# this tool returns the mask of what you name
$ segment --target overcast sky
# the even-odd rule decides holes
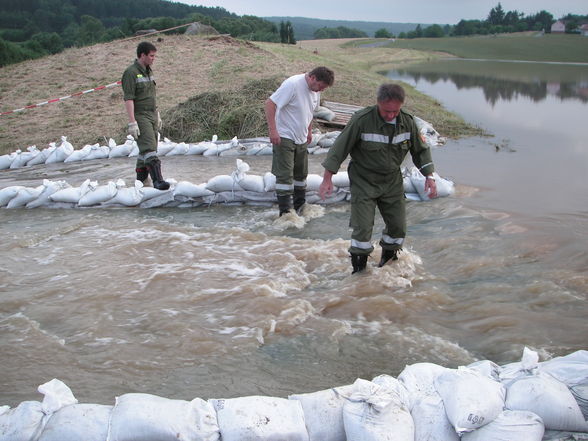
[[[381,22],[457,24],[461,19],[486,19],[490,10],[498,4],[499,0],[349,0],[290,0],[286,1],[274,0],[181,0],[182,3],[205,6],[219,6],[238,15],[253,15],[261,17],[278,16],[303,17],[339,20],[377,21]],[[588,0],[504,0],[500,2],[505,12],[514,10],[529,15],[544,10],[552,14],[556,19],[568,13],[583,15],[588,14]]]

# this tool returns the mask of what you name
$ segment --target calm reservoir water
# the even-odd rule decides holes
[[[587,348],[588,282],[588,149],[586,134],[588,67],[469,61],[444,63],[390,73],[390,78],[409,82],[495,136],[451,141],[433,151],[438,173],[456,182],[455,196],[408,205],[409,237],[399,262],[377,269],[378,248],[366,274],[351,276],[347,252],[349,205],[344,203],[316,210],[301,229],[276,222],[277,207],[215,206],[190,209],[0,209],[2,229],[0,280],[0,405],[40,399],[36,386],[56,377],[68,384],[80,402],[113,404],[115,396],[130,392],[145,392],[178,399],[223,398],[258,394],[284,397],[289,394],[315,391],[384,373],[396,375],[408,364],[426,361],[453,367],[486,358],[501,364],[519,360],[525,345],[547,358]],[[132,183],[133,158],[31,167],[0,172],[0,188],[15,184],[37,186],[46,178],[63,179],[76,186],[87,178],[104,182],[121,177]],[[197,183],[234,170],[235,159],[194,157],[163,158],[164,175]],[[270,157],[247,157],[253,175],[270,170]],[[311,173],[322,173],[321,157],[311,157]],[[383,222],[378,218],[373,241],[377,241]]]

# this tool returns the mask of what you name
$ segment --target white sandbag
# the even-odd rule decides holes
[[[300,401],[304,413],[305,423],[308,433],[310,441],[346,441],[346,437],[343,420],[343,406],[346,400],[342,395],[349,395],[353,389],[353,385],[340,386],[342,387],[333,388],[311,393],[290,395],[287,399]]]
[[[570,387],[571,386],[588,383],[588,350],[580,350],[565,356],[557,357],[539,364],[539,371],[550,374],[552,376]]]
[[[515,440],[528,441],[539,441],[543,440],[544,430],[543,420],[535,414],[531,412],[521,411],[513,411],[505,410],[498,415],[495,420],[480,428],[468,433],[464,433],[462,437],[462,441],[511,441]]]
[[[90,146],[90,150],[89,153],[81,160],[86,160],[105,159],[109,157],[110,149],[108,146],[100,146],[99,144],[95,144]]]
[[[537,352],[532,350],[527,347],[524,347],[522,357],[520,362],[514,362],[501,366],[499,375],[502,382],[505,383],[517,377],[526,376],[535,374],[539,365],[539,357]]]
[[[167,190],[160,190],[150,187],[144,187],[143,190],[144,195],[142,201],[140,205],[141,208],[152,208],[157,207],[164,206],[169,203],[174,201],[174,197],[173,190],[171,187]]]
[[[445,179],[441,177],[434,171],[433,176],[435,180],[437,191],[437,197],[444,197],[452,195],[455,193],[455,187],[453,182],[449,180]],[[428,194],[425,190],[425,177],[415,168],[411,171],[410,179],[414,187],[417,191],[422,200],[425,201],[430,199]]]
[[[272,148],[271,144],[260,149],[256,154],[258,156],[269,155],[273,155],[273,146]]]
[[[116,398],[116,402],[111,414],[107,441],[215,441],[219,439],[219,431],[216,416],[213,408],[209,403],[197,397],[191,401],[169,399],[149,394],[135,393],[129,393]]]
[[[203,151],[203,156],[219,156],[221,152],[231,149],[237,146],[238,145],[238,141],[236,137],[234,137],[230,142],[226,143],[219,144],[215,144],[208,149],[204,152]]]
[[[267,143],[257,142],[258,143],[254,143],[247,145],[247,150],[245,154],[249,156],[257,155],[261,150],[269,146],[271,149],[271,145]]]
[[[65,181],[58,181],[44,180],[43,183],[44,188],[40,195],[34,200],[27,203],[26,206],[28,208],[36,208],[41,207],[47,205],[51,202],[50,196],[56,192],[65,189],[70,188],[70,185]]]
[[[263,176],[253,175],[247,175],[237,182],[244,190],[249,191],[262,193],[265,192],[265,184]]]
[[[76,150],[74,150],[66,159],[65,157],[64,163],[74,162],[83,160],[90,152],[92,146],[90,145],[85,145],[82,149]]]
[[[33,188],[25,187],[19,190],[17,194],[7,203],[7,208],[17,208],[24,207],[28,203],[38,198],[43,191],[45,187],[43,185]]]
[[[206,184],[202,183],[197,185],[187,181],[180,181],[175,187],[173,191],[174,197],[179,196],[184,196],[192,198],[198,198],[211,195],[215,193],[206,188]]]
[[[460,438],[447,417],[443,401],[438,393],[435,392],[431,394],[421,396],[418,398],[411,397],[411,415],[413,419],[415,428],[415,441],[459,441]]]
[[[42,432],[44,426],[48,419],[42,409],[42,404],[37,401],[24,401],[14,408],[0,414],[0,441],[35,441]]]
[[[121,179],[119,179],[116,184],[117,189],[116,193],[114,197],[102,203],[102,205],[121,205],[130,207],[139,205],[143,199],[143,190],[144,184],[140,181],[136,180],[133,187],[126,187],[125,182]]]
[[[166,156],[185,155],[187,154],[189,149],[189,145],[183,142],[179,142],[181,143],[176,144],[174,148],[169,151],[166,155]]]
[[[404,176],[403,179],[403,188],[405,193],[415,194],[419,194],[418,193],[411,180],[409,176]],[[419,195],[419,199],[420,201],[420,197]]]
[[[322,176],[321,176],[317,174],[308,174],[306,180],[306,190],[309,191],[318,191],[320,186],[322,182]]]
[[[52,142],[48,147],[40,151],[39,154],[34,157],[27,162],[27,166],[31,166],[45,163],[47,159],[53,151],[56,148],[55,143]]]
[[[348,173],[347,171],[339,171],[339,172],[333,175],[332,178],[332,182],[335,187],[350,187],[350,182],[349,178]]]
[[[38,441],[102,441],[106,440],[108,433],[108,425],[111,411],[114,406],[94,404],[73,404],[62,408],[53,414],[48,420]]]
[[[581,384],[577,384],[569,388],[577,403],[583,415],[585,420],[588,421],[588,382]]]
[[[165,137],[163,142],[159,142],[157,148],[157,155],[161,157],[166,155],[170,152],[175,148],[177,144],[166,138]]]
[[[312,154],[315,155],[325,154],[328,153],[329,149],[328,148],[318,147],[312,151]]]
[[[307,148],[310,149],[317,146],[319,140],[322,139],[323,135],[320,131],[313,131],[312,136],[312,141],[307,144]]]
[[[210,147],[210,143],[204,142],[200,142],[202,143],[193,144],[189,144],[188,151],[185,153],[188,155],[201,155]]]
[[[224,191],[216,193],[210,196],[203,197],[202,200],[207,204],[222,204],[240,205],[243,203],[247,202],[247,199],[243,196],[244,190],[238,191]]]
[[[222,441],[308,441],[309,437],[305,426],[302,406],[299,401],[280,398],[261,396],[251,396],[228,399],[215,399],[209,400],[216,411]]]
[[[434,128],[431,124],[424,120],[418,117],[414,116],[414,119],[418,130],[422,140],[430,147],[441,145],[445,143],[446,139],[440,136],[440,135]]]
[[[45,164],[57,163],[64,162],[66,158],[70,156],[74,152],[74,148],[67,140],[67,136],[61,136],[61,142],[50,154],[46,160]]]
[[[131,157],[136,157],[139,155],[140,151],[138,145],[134,139],[133,138],[133,142],[131,151],[128,156]],[[129,137],[130,135],[132,139],[132,137],[130,134]]]
[[[226,192],[222,192],[222,194],[227,194],[231,195],[233,200],[237,200],[247,202],[267,202],[272,204],[277,201],[275,192],[264,192],[250,191],[242,190],[244,191]]]
[[[12,163],[17,156],[18,156],[18,152],[13,152],[11,153],[0,156],[0,170],[6,169],[10,168]]]
[[[507,384],[506,409],[513,410],[530,411],[542,418],[546,429],[583,432],[588,430],[588,425],[574,397],[566,385],[548,374],[539,372],[538,374],[515,378]]]
[[[353,385],[353,391],[347,398],[343,408],[343,416],[345,431],[347,439],[355,441],[414,441],[414,424],[406,402],[394,391],[384,386],[362,379],[357,379]]]
[[[496,381],[501,381],[500,377],[501,367],[495,363],[489,360],[481,360],[472,363],[466,366],[468,368],[476,371],[483,375]]]
[[[325,149],[329,149],[334,144],[336,139],[334,138],[324,137],[318,142],[318,146]]]
[[[226,156],[236,156],[247,155],[248,149],[248,147],[242,144],[238,143],[237,144],[237,145],[226,150],[220,152],[219,156],[223,157]]]
[[[331,204],[346,201],[350,191],[343,189],[338,189],[332,193],[324,199],[321,198],[317,191],[307,191],[306,196],[306,202],[310,204]]]
[[[10,186],[4,188],[0,190],[0,207],[3,207],[7,205],[18,193],[18,192],[27,187],[21,186]]]
[[[405,193],[405,199],[408,201],[419,202],[423,201],[422,200],[418,193]]]
[[[54,202],[74,203],[77,204],[82,196],[89,191],[91,181],[88,179],[82,183],[80,187],[71,187],[59,190],[49,196],[49,199]],[[92,184],[97,186],[97,181]]]
[[[128,157],[133,149],[136,145],[135,141],[130,134],[128,135],[126,140],[123,144],[112,147],[109,154],[109,158],[122,157]]]
[[[243,188],[236,182],[232,176],[226,175],[219,175],[210,179],[206,184],[207,189],[213,192],[234,191],[243,190]]]
[[[335,130],[337,131],[331,131],[327,132],[324,134],[324,138],[336,138],[340,135],[341,131],[339,130]]]
[[[20,168],[25,166],[40,153],[38,149],[34,145],[28,147],[26,152],[20,152],[20,150],[16,150],[19,152],[12,162],[10,166],[11,169]]]
[[[435,380],[435,388],[443,400],[448,418],[458,434],[462,434],[476,429],[494,420],[504,408],[506,392],[502,384],[487,377],[474,370],[461,367],[456,370],[451,370],[441,374]]]
[[[432,363],[423,362],[405,366],[402,372],[398,376],[398,380],[405,386],[412,401],[431,395],[436,396],[437,392],[435,385],[435,381],[438,376],[451,370],[445,367]]]
[[[74,396],[70,388],[60,380],[56,379],[53,379],[37,387],[39,392],[45,396],[42,402],[42,409],[45,414],[51,414],[68,405],[77,404],[78,400]]]
[[[313,113],[313,117],[315,118],[322,119],[328,121],[332,121],[336,116],[335,112],[328,108],[323,106],[317,106],[314,111]]]
[[[276,176],[274,175],[270,172],[266,172],[263,177],[264,183],[264,191],[268,192],[271,191],[275,191],[276,180]]]
[[[543,441],[588,441],[588,433],[571,432],[559,431],[554,431],[546,430],[543,437]]]
[[[94,182],[90,182],[87,188],[88,191],[84,194],[82,194],[78,202],[78,206],[91,206],[100,204],[111,199],[115,196],[117,192],[117,188],[115,183],[111,181],[104,185],[98,185],[96,181],[92,181]]]

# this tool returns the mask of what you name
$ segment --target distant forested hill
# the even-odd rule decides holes
[[[418,23],[402,23],[380,22],[358,21],[334,20],[317,19],[301,17],[261,17],[266,20],[275,23],[277,23],[289,21],[294,28],[294,32],[296,40],[305,40],[314,39],[314,32],[319,29],[324,27],[335,28],[340,26],[348,28],[361,30],[366,33],[369,37],[373,37],[376,31],[380,29],[386,29],[390,34],[397,35],[403,32],[407,33],[416,29]],[[429,26],[421,24],[421,26]]]

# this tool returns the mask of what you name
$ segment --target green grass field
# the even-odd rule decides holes
[[[547,34],[543,35],[527,33],[523,34],[506,34],[494,36],[455,37],[437,38],[403,39],[389,43],[383,47],[413,49],[427,51],[445,52],[462,58],[516,60],[531,61],[588,63],[588,37],[577,35],[563,35]]]

